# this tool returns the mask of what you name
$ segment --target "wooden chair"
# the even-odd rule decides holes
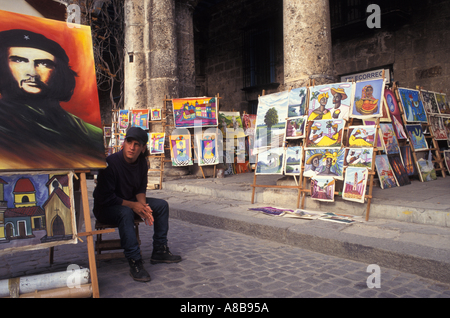
[[[121,246],[120,239],[111,239],[107,240],[103,239],[102,234],[97,234],[97,239],[95,243],[96,259],[99,260],[112,259],[125,257],[124,256],[123,252],[118,252],[106,253],[102,254],[103,251],[118,250],[122,249]],[[95,230],[101,230],[111,228],[117,228],[117,225],[104,224],[96,220],[95,226]],[[140,246],[141,242],[139,235],[139,224],[144,220],[136,219],[134,223],[135,230],[136,236]]]

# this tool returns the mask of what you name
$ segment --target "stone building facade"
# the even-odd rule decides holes
[[[379,69],[389,69],[392,82],[396,81],[401,87],[414,88],[418,87],[450,94],[450,0],[375,1],[380,11],[374,11],[375,16],[367,11],[370,1],[364,0],[167,0],[125,0],[126,46],[127,57],[125,63],[125,108],[156,108],[161,106],[164,98],[220,95],[220,109],[255,113],[258,95],[271,93],[308,85],[313,79],[316,85],[328,82],[340,82],[343,75]],[[368,19],[377,19],[380,27],[369,28]]]

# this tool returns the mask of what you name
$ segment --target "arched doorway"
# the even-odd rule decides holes
[[[65,234],[65,230],[64,223],[60,216],[58,214],[54,219],[52,224],[53,236],[60,235],[64,236]]]
[[[14,229],[13,224],[9,223],[7,223],[5,227],[5,235],[7,239],[10,239],[14,237]]]

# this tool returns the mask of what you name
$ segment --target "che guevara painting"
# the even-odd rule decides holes
[[[24,15],[0,10],[0,170],[98,169],[106,167],[102,127],[96,79],[91,32],[89,27],[81,25],[71,27],[64,22]]]

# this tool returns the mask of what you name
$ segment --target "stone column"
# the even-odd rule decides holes
[[[285,85],[284,89],[302,87],[308,84],[309,79],[315,79],[315,84],[317,85],[334,82],[332,59],[332,50],[330,20],[329,0],[283,0],[283,13],[284,55],[284,69]]]
[[[147,108],[147,65],[146,56],[148,53],[148,47],[145,45],[146,39],[145,35],[148,31],[148,26],[146,26],[146,10],[149,0],[125,0],[124,6],[125,18],[125,36],[124,85],[124,109],[143,109]]]

